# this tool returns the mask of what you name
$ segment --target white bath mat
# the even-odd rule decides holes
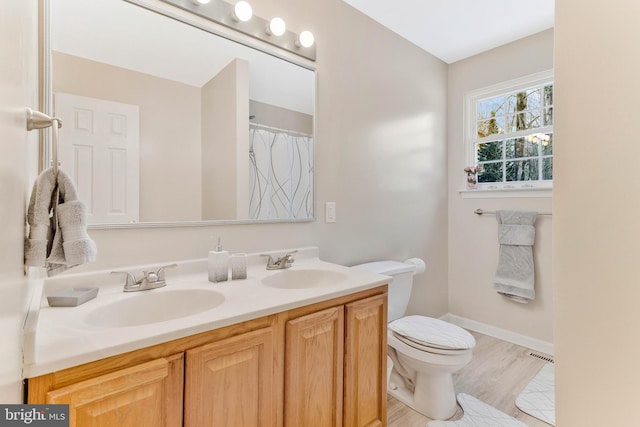
[[[475,398],[470,395],[461,393],[457,395],[457,400],[464,411],[464,415],[461,419],[453,421],[431,421],[427,423],[427,427],[528,427],[524,423]]]
[[[518,396],[515,403],[518,408],[524,412],[549,424],[555,427],[555,399],[554,364],[547,363]]]

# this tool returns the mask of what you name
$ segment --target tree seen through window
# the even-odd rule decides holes
[[[553,118],[553,84],[547,84],[476,101],[476,163],[483,168],[478,174],[478,183],[499,183],[552,180],[553,174],[552,156]]]

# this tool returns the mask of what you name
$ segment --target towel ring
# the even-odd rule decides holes
[[[27,113],[26,126],[28,131],[43,129],[50,127],[52,127],[52,163],[54,174],[58,174],[58,151],[57,147],[58,143],[58,129],[62,127],[62,122],[60,118],[54,117],[53,118],[39,111],[35,111],[27,107]]]

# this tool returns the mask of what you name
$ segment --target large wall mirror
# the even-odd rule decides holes
[[[252,222],[257,221],[313,221],[313,196],[315,71],[302,63],[296,63],[236,42],[124,0],[54,0],[49,2],[50,83],[54,116],[62,118],[63,126],[59,133],[58,156],[61,166],[75,181],[81,198],[88,205],[90,227],[104,227],[164,225],[192,225],[218,221]]]

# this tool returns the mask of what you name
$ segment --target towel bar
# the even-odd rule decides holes
[[[55,117],[51,117],[39,111],[35,111],[27,107],[27,118],[26,122],[27,130],[30,131],[35,129],[37,130],[52,127],[52,162],[54,174],[57,174],[58,168],[58,151],[57,147],[58,139],[58,129],[62,127],[62,123],[60,119]]]
[[[485,211],[481,209],[477,209],[473,212],[477,215],[480,216],[487,214],[485,215],[494,215],[497,213],[494,211]],[[540,212],[536,215],[550,216],[553,214],[549,212]]]

